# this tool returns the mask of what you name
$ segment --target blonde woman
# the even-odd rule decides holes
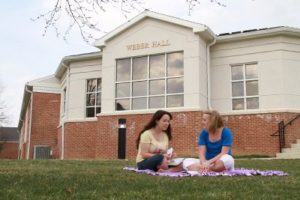
[[[203,112],[202,121],[203,130],[200,133],[198,142],[199,150],[199,159],[195,159],[191,158],[185,160],[183,164],[183,168],[188,171],[194,171],[207,172],[211,171],[220,172],[225,170],[229,170],[234,169],[234,161],[231,150],[233,141],[232,137],[232,133],[230,129],[225,127],[222,119],[220,115],[217,111],[213,110],[214,111],[207,111]]]

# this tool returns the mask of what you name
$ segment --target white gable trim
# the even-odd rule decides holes
[[[170,16],[146,10],[132,19],[120,26],[115,29],[101,38],[95,42],[94,46],[101,48],[105,46],[106,45],[106,41],[115,36],[119,34],[140,21],[148,17],[149,18],[157,19],[163,21],[173,24],[182,26],[187,27],[192,29],[194,33],[200,34],[206,31],[209,35],[209,37],[213,39],[215,35],[208,27],[202,24],[189,21]]]

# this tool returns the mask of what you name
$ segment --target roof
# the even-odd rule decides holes
[[[92,52],[83,54],[71,55],[64,57],[61,61],[55,73],[55,77],[60,78],[62,77],[65,71],[67,66],[72,62],[79,61],[83,61],[87,60],[92,59],[102,58],[102,52],[98,51],[96,52]]]
[[[8,142],[17,141],[18,143],[19,139],[19,134],[17,128],[18,127],[0,127],[0,141],[3,142]]]
[[[141,21],[147,18],[157,19],[158,20],[177,25],[190,28],[194,31],[192,32],[202,35],[204,38],[212,40],[215,38],[215,34],[210,30],[210,28],[205,25],[198,23],[182,19],[167,15],[147,10],[144,11],[130,20],[126,23],[123,24],[104,36],[95,42],[95,46],[102,48],[106,45],[106,41],[110,40],[112,38]]]
[[[278,26],[276,27],[264,28],[256,29],[252,29],[227,33],[222,33],[217,35],[217,42],[232,41],[238,40],[255,38],[272,36],[277,35],[287,35],[300,37],[300,29],[298,28],[283,26]]]

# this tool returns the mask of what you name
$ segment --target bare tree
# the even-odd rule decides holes
[[[191,13],[194,8],[195,7],[201,3],[202,2],[204,1],[202,0],[186,0],[186,2],[188,5],[188,12],[190,16],[191,14]],[[219,6],[226,7],[226,4],[221,2],[223,1],[221,0],[209,0],[210,2],[218,5]]]
[[[7,114],[6,115],[6,110],[7,108],[3,99],[1,99],[2,95],[1,95],[3,91],[3,87],[0,82],[0,127],[1,127],[8,123],[9,122],[9,118]]]
[[[93,42],[95,38],[93,33],[98,32],[105,32],[100,27],[98,18],[100,13],[106,12],[108,8],[113,7],[118,7],[125,18],[126,18],[128,14],[134,10],[138,10],[143,9],[142,6],[144,0],[56,0],[54,5],[52,9],[32,19],[34,21],[40,20],[44,20],[45,24],[44,29],[43,36],[45,36],[49,28],[53,28],[55,30],[57,37],[62,37],[65,41],[71,30],[75,28],[75,27],[79,28],[81,35],[85,42],[89,43]],[[58,27],[58,23],[62,18],[70,20],[66,28],[62,34]]]
[[[32,19],[34,21],[40,20],[44,20],[45,25],[44,27],[43,36],[45,36],[50,27],[55,30],[57,37],[61,37],[66,41],[70,33],[70,31],[76,27],[78,28],[84,41],[88,43],[94,42],[96,33],[106,32],[102,29],[98,19],[100,13],[106,12],[109,7],[117,7],[126,19],[128,15],[134,11],[141,11],[145,9],[143,6],[146,0],[55,0],[52,9]],[[188,11],[189,15],[194,8],[194,7],[204,1],[209,1],[220,6],[225,6],[225,3],[221,3],[227,0],[184,0],[188,6]],[[69,23],[63,33],[61,32],[61,28],[59,28],[58,23],[62,19],[68,19]]]

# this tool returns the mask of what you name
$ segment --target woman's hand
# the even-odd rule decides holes
[[[200,165],[200,172],[209,172],[210,170],[210,163],[206,161],[204,163],[203,161]]]
[[[166,159],[168,160],[172,159],[172,154],[166,154],[168,153],[164,154],[163,154]]]

